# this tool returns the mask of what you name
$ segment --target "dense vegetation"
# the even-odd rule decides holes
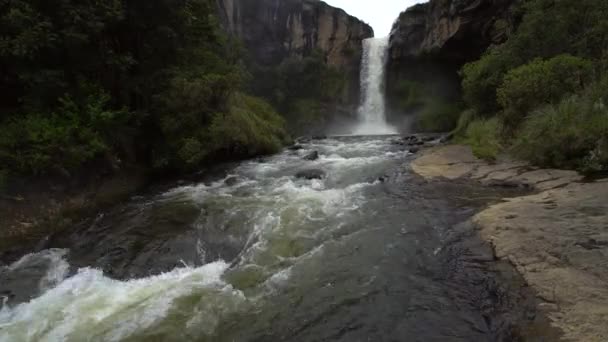
[[[465,65],[462,70],[464,99],[469,109],[461,118],[458,132],[463,140],[471,144],[480,156],[492,158],[501,151],[506,150],[542,166],[572,168],[590,172],[608,169],[608,109],[605,104],[608,99],[608,79],[606,75],[608,60],[608,2],[601,0],[574,1],[566,0],[530,0],[522,2],[523,18],[515,33],[502,45],[490,47],[479,60]]]
[[[214,3],[210,0],[157,1],[141,0],[0,0],[0,178],[52,174],[70,175],[95,164],[116,169],[138,164],[164,171],[190,170],[206,162],[227,156],[243,157],[276,151],[286,140],[283,120],[270,105],[245,93],[249,76],[242,65],[239,45],[222,34],[214,18]]]
[[[295,134],[299,135],[322,131],[328,124],[331,119],[336,116],[339,106],[350,100],[344,98],[348,91],[349,81],[347,71],[327,65],[324,55],[321,51],[315,50],[310,55],[302,58],[290,57],[277,66],[261,66],[253,64],[249,67],[256,81],[252,85],[252,91],[257,95],[269,100],[285,117],[289,131]]]

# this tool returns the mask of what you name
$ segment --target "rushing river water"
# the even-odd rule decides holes
[[[462,183],[423,181],[406,170],[410,154],[391,142],[392,137],[345,137],[305,142],[300,151],[289,150],[268,158],[243,163],[228,171],[227,177],[212,182],[185,185],[154,195],[139,197],[98,217],[93,222],[47,240],[49,248],[26,256],[0,270],[0,281],[11,282],[0,313],[0,342],[37,341],[512,341],[521,322],[534,319],[534,304],[507,266],[495,262],[489,247],[477,239],[466,220],[489,199],[502,195]],[[326,173],[325,179],[298,179],[294,175],[306,169],[320,169]],[[319,151],[319,160],[309,161],[302,157],[313,151]]]

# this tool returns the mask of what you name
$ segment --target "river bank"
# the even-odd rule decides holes
[[[524,163],[503,158],[493,164],[489,164],[474,157],[468,147],[456,145],[433,147],[423,152],[411,165],[412,170],[430,181],[441,179],[456,180],[472,180],[489,187],[525,188],[532,190],[533,194],[515,197],[493,205],[475,215],[473,221],[482,238],[491,243],[496,257],[512,264],[535,291],[540,302],[537,307],[551,318],[552,325],[562,330],[565,339],[576,341],[606,341],[608,337],[608,228],[608,180],[585,181],[584,177],[573,171],[536,169]]]

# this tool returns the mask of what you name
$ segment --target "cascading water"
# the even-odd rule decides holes
[[[530,307],[521,302],[521,288],[508,283],[507,288],[517,291],[517,298],[504,297],[507,291],[492,284],[501,284],[487,269],[494,255],[475,239],[472,225],[455,225],[466,220],[474,211],[467,197],[503,198],[500,194],[449,182],[421,182],[406,171],[409,152],[388,136],[351,136],[299,142],[298,149],[287,149],[278,155],[248,161],[228,170],[230,175],[212,182],[183,185],[158,194],[140,196],[103,214],[90,224],[59,232],[45,243],[64,247],[31,253],[5,266],[0,260],[0,342],[146,342],[151,341],[236,342],[271,341],[283,342],[334,341],[486,341],[511,340],[511,326],[487,312],[508,312],[493,299],[501,292],[500,302],[522,310],[521,317],[530,317]],[[299,179],[297,172],[318,169],[325,173],[324,179]],[[320,157],[312,162],[303,158],[315,150]],[[510,337],[499,337],[495,329],[504,329]],[[508,311],[510,319],[518,314]]]
[[[387,124],[385,112],[385,97],[384,92],[385,68],[389,38],[386,37],[382,38],[371,38],[363,41],[364,52],[361,64],[361,78],[360,83],[363,100],[358,110],[359,123],[354,133],[358,135],[372,135],[393,134],[397,133],[395,129]]]

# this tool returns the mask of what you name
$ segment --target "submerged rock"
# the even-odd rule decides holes
[[[311,180],[314,179],[321,179],[325,178],[326,174],[325,171],[318,169],[310,169],[306,170],[303,170],[296,173],[296,177],[298,178]]]
[[[318,151],[312,151],[303,157],[304,160],[313,161],[319,159],[319,155]]]
[[[229,186],[233,186],[239,183],[239,178],[234,176],[232,177],[228,177],[224,182],[225,185]]]

